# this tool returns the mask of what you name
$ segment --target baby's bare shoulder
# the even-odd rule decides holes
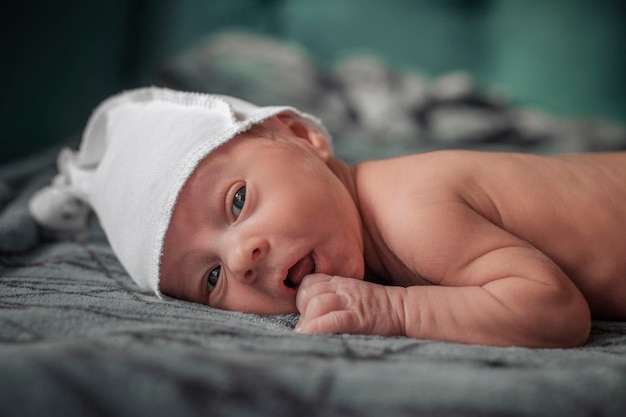
[[[355,175],[357,186],[363,196],[370,195],[394,199],[401,194],[406,199],[402,200],[407,203],[416,199],[422,200],[427,197],[429,201],[435,197],[448,199],[452,196],[464,191],[468,186],[479,187],[481,179],[487,175],[489,170],[498,169],[506,163],[503,159],[510,159],[510,155],[503,155],[482,152],[460,151],[435,151],[389,159],[365,162],[358,165],[355,170]],[[366,199],[366,203],[375,205],[386,203],[377,198],[375,199]]]
[[[391,197],[399,194],[407,197],[406,201],[424,202],[426,196],[428,201],[461,197],[470,203],[477,199],[486,198],[502,202],[521,194],[527,198],[544,198],[547,192],[564,191],[570,192],[572,187],[579,191],[592,191],[600,185],[604,191],[626,194],[625,178],[626,180],[626,152],[577,154],[558,156],[542,156],[529,154],[464,151],[453,151],[430,152],[365,163],[358,166],[356,179],[358,188],[366,193],[370,190],[379,196]],[[383,204],[378,200],[367,200],[373,204]],[[590,188],[585,190],[580,187]]]
[[[550,157],[521,154],[444,151],[364,164],[357,176],[357,186],[365,224],[379,236],[383,246],[396,253],[401,260],[418,256],[421,263],[432,253],[432,263],[469,256],[465,251],[477,246],[489,234],[501,244],[508,245],[507,234],[531,244],[559,261],[564,269],[582,270],[576,261],[582,258],[576,254],[593,252],[596,259],[611,247],[626,248],[626,230],[618,226],[626,216],[626,153],[586,154]],[[583,280],[585,276],[573,278]]]
[[[386,273],[393,276],[396,284],[416,283],[415,272],[431,282],[436,281],[437,271],[443,270],[465,245],[456,246],[462,242],[457,235],[459,231],[471,225],[485,221],[482,216],[477,216],[466,196],[468,187],[474,189],[471,194],[474,201],[482,200],[484,194],[475,178],[476,170],[481,168],[485,155],[446,151],[421,154],[381,161],[369,162],[358,167],[356,174],[359,205],[365,227],[374,242],[386,267]]]

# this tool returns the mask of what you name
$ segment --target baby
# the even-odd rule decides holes
[[[333,157],[329,135],[317,119],[289,107],[259,107],[230,97],[193,94],[153,88],[127,92],[106,101],[94,113],[86,129],[80,151],[60,157],[60,173],[52,186],[35,196],[30,209],[38,220],[49,227],[76,230],[89,205],[95,210],[115,252],[135,282],[164,295],[230,310],[262,314],[301,313],[296,331],[303,333],[351,333],[406,336],[466,343],[544,347],[569,347],[584,344],[589,335],[591,318],[626,320],[626,153],[549,156],[461,151],[438,151],[349,166]]]

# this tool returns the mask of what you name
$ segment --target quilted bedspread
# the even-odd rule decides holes
[[[263,317],[226,312],[191,303],[163,301],[134,287],[105,242],[43,244],[27,255],[2,256],[0,275],[0,416],[60,415],[170,415],[185,416],[208,415],[256,415],[279,416],[336,415],[372,416],[393,415],[479,416],[488,415],[533,416],[623,416],[626,406],[626,323],[595,321],[588,345],[569,350],[549,349],[502,348],[461,345],[414,339],[343,335],[302,336],[291,332],[296,316]]]

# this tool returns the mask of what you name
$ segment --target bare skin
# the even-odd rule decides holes
[[[205,159],[182,190],[167,233],[161,267],[161,289],[164,293],[222,308],[265,314],[297,312],[302,313],[296,330],[303,333],[353,333],[407,336],[477,344],[564,347],[581,345],[588,339],[591,318],[626,320],[626,190],[626,153],[590,154],[554,157],[457,151],[440,151],[350,166],[329,156],[329,149],[310,127],[284,116],[265,123],[276,134],[273,139],[237,138]],[[218,224],[207,221],[207,189],[227,177],[225,189],[248,188],[244,209]],[[220,159],[243,170],[206,170]],[[231,208],[232,194],[225,192],[217,206]],[[219,264],[219,275],[207,289],[207,271],[214,271]],[[244,236],[244,225],[247,246],[228,236]],[[308,174],[288,180],[303,168]],[[279,156],[275,143],[289,152]],[[240,253],[238,264],[227,254]],[[253,161],[281,161],[275,164],[257,164]]]

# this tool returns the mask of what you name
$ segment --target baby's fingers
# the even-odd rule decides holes
[[[311,319],[301,316],[299,321],[295,329],[296,332],[307,334],[323,333],[330,334],[352,333],[358,322],[356,315],[352,311],[346,310],[340,310],[336,311],[332,311],[324,315]]]
[[[323,274],[313,274],[305,277],[299,287],[296,297],[296,306],[299,312],[303,314],[312,300],[322,294],[335,292],[329,281],[333,277]]]
[[[331,319],[329,324],[325,324],[326,319],[319,321],[320,318],[334,315],[334,313],[344,310],[347,302],[344,297],[336,292],[336,288],[332,283],[332,277],[322,274],[314,274],[306,277],[301,284],[297,294],[296,301],[297,308],[301,315],[295,330],[304,333],[334,333],[335,329]]]
[[[335,293],[325,292],[308,299],[308,301],[301,311],[300,309],[301,316],[312,319],[322,316],[330,312],[343,309],[345,304],[345,303],[341,296]]]

